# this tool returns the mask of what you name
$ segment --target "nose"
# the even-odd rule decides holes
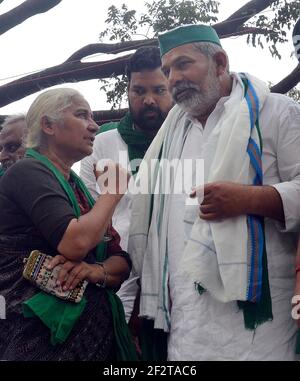
[[[90,119],[90,122],[88,126],[88,130],[94,134],[96,134],[98,132],[99,128],[99,127],[96,122],[92,119]]]
[[[154,96],[151,94],[146,94],[143,100],[143,102],[144,104],[149,106],[150,105],[154,105],[156,102]]]

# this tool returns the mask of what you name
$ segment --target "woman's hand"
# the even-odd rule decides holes
[[[109,159],[104,162],[103,160],[98,162],[96,166],[94,163],[94,172],[96,179],[101,191],[101,194],[112,194],[117,195],[122,197],[126,192],[128,188],[128,184],[131,176],[121,165]]]
[[[64,291],[71,290],[75,288],[81,280],[86,280],[92,283],[96,283],[104,279],[104,274],[103,270],[99,265],[89,264],[85,262],[81,262],[71,261],[60,255],[58,255],[53,258],[48,266],[49,269],[52,269],[59,264],[62,265],[58,276],[57,285],[60,285]]]

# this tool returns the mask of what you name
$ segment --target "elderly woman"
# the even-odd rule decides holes
[[[0,188],[0,294],[6,299],[6,320],[1,320],[0,339],[0,360],[91,360],[136,359],[124,319],[123,307],[114,292],[129,275],[131,263],[127,254],[120,249],[118,233],[111,228],[112,239],[105,248],[101,241],[116,206],[125,191],[117,184],[116,194],[104,193],[95,204],[81,181],[71,169],[72,164],[92,153],[93,141],[98,128],[92,117],[91,109],[82,95],[73,89],[62,88],[43,92],[32,104],[27,115],[28,132],[26,157],[12,166],[2,178]],[[22,276],[24,259],[34,249],[53,256],[50,267],[62,265],[57,283],[65,290],[73,289],[82,279],[89,282],[80,304],[68,302],[41,291]],[[125,170],[116,166],[117,172],[126,176]]]

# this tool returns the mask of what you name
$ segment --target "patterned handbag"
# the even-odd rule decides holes
[[[24,259],[25,267],[24,265],[23,276],[25,278],[42,290],[46,292],[54,295],[58,297],[67,301],[78,303],[80,302],[83,296],[86,287],[88,283],[86,280],[80,282],[75,288],[71,290],[63,291],[61,285],[56,285],[59,272],[63,264],[59,264],[50,270],[46,267],[53,258],[50,256],[43,253],[38,250],[34,250],[30,253],[29,257]]]

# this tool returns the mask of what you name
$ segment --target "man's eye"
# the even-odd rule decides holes
[[[189,62],[187,61],[182,61],[177,64],[178,69],[183,70],[187,66]]]
[[[144,90],[142,89],[134,89],[134,93],[139,96],[140,96],[144,94]]]
[[[11,144],[13,145],[9,145],[7,148],[7,151],[11,152],[9,153],[13,153],[22,145],[20,144]]]
[[[165,88],[159,88],[157,89],[156,90],[156,94],[162,95],[163,94],[167,91]]]

